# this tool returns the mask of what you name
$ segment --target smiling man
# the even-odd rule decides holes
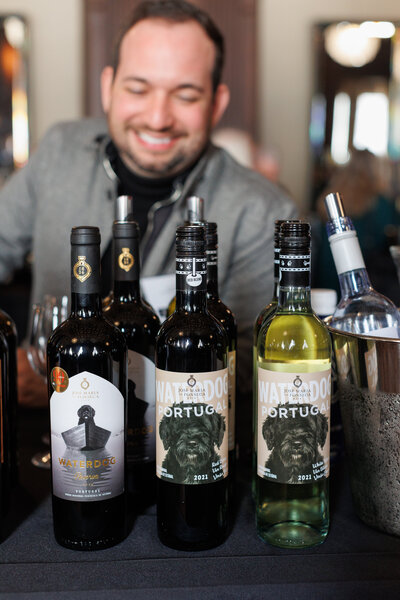
[[[244,393],[251,390],[252,324],[259,311],[271,298],[273,285],[273,240],[274,220],[296,216],[295,206],[282,191],[260,175],[239,165],[229,154],[211,144],[210,133],[221,118],[229,101],[229,89],[221,81],[224,53],[223,37],[207,14],[183,0],[148,0],[138,5],[116,45],[114,63],[104,69],[101,78],[102,102],[107,119],[91,119],[55,125],[47,134],[25,168],[9,180],[0,193],[0,280],[5,280],[22,261],[28,251],[34,251],[32,300],[40,301],[45,293],[60,295],[69,292],[69,234],[71,227],[84,224],[100,226],[102,238],[102,261],[105,295],[111,287],[111,231],[116,196],[126,194],[134,197],[134,216],[141,230],[142,275],[155,277],[175,272],[175,229],[186,219],[186,197],[195,194],[204,198],[205,218],[218,223],[219,243],[219,280],[221,297],[236,315],[238,326],[238,363],[239,387]],[[20,384],[21,398],[27,402],[35,401],[26,394],[30,387]]]

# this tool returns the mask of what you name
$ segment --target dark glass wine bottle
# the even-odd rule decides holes
[[[329,332],[312,310],[310,295],[310,227],[308,223],[288,223],[280,225],[280,279],[278,304],[274,317],[262,326],[258,339],[257,470],[256,518],[258,535],[264,540],[274,545],[290,548],[314,546],[325,540],[329,525],[329,431],[331,384],[331,345]]]
[[[192,195],[194,196],[189,196],[186,200],[186,219],[184,223],[186,225],[204,225],[204,199],[200,197]],[[167,311],[167,316],[170,316],[174,312],[176,305],[176,297],[174,296],[171,300],[168,306]]]
[[[125,479],[127,366],[126,343],[122,333],[105,319],[102,313],[100,290],[100,233],[97,227],[73,227],[71,234],[71,314],[50,336],[47,349],[47,371],[50,406],[53,523],[56,540],[62,545],[72,549],[93,550],[109,547],[121,541],[127,534],[126,490]]]
[[[140,285],[139,228],[135,221],[129,222],[115,222],[113,226],[113,244],[114,290],[112,302],[104,311],[106,318],[121,330],[126,340],[128,349],[128,416],[127,439],[127,472],[128,490],[133,500],[132,505],[135,511],[155,502],[156,492],[155,457],[156,453],[155,434],[155,341],[160,325],[159,318],[151,308],[141,300]]]
[[[0,309],[0,331],[4,336],[8,349],[8,371],[7,382],[8,390],[6,395],[4,413],[8,423],[8,443],[6,451],[8,458],[8,477],[11,487],[15,486],[18,481],[18,455],[17,430],[18,408],[17,377],[17,351],[18,341],[16,325],[11,317],[5,312]]]
[[[9,508],[11,484],[11,454],[10,450],[11,446],[10,415],[10,400],[9,396],[10,392],[9,375],[9,348],[4,334],[0,330],[0,428],[0,541],[2,540],[5,532],[5,518]]]
[[[157,511],[158,533],[162,542],[171,547],[184,550],[199,550],[213,547],[224,541],[228,532],[228,426],[228,395],[227,338],[223,327],[207,310],[207,290],[206,285],[207,265],[205,249],[204,228],[197,226],[181,226],[176,231],[176,310],[161,326],[156,345],[157,465]]]
[[[235,433],[236,379],[237,326],[235,317],[231,310],[223,303],[219,296],[218,275],[218,241],[217,224],[213,222],[206,222],[204,225],[206,240],[207,270],[207,309],[222,325],[227,335],[228,341],[228,386],[229,408],[229,434],[228,438],[229,460],[229,475],[231,483],[232,491],[234,487],[235,451],[236,438]]]

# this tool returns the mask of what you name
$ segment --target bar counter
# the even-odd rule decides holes
[[[194,553],[176,551],[163,546],[157,537],[155,507],[151,507],[137,518],[130,534],[124,542],[110,549],[93,552],[77,552],[60,547],[53,537],[50,490],[50,472],[36,468],[30,462],[31,456],[41,448],[40,437],[46,429],[46,415],[43,411],[24,410],[20,419],[20,484],[13,496],[11,509],[6,524],[7,536],[0,546],[0,596],[15,599],[67,598],[126,599],[144,600],[157,598],[201,600],[249,599],[339,599],[400,598],[400,539],[365,526],[355,515],[351,500],[345,459],[331,468],[331,528],[327,540],[319,547],[303,550],[283,550],[266,545],[257,537],[254,522],[254,509],[250,494],[250,470],[248,465],[240,465],[238,472],[236,516],[232,532],[224,544],[212,550]]]

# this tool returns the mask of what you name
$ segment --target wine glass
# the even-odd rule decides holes
[[[45,295],[42,303],[33,304],[31,312],[30,321],[28,329],[27,354],[32,369],[47,382],[47,363],[46,352],[48,339],[54,329],[67,318],[68,304],[68,296],[63,296],[59,298],[51,295]],[[50,468],[50,451],[37,452],[30,460],[36,466],[42,468]],[[49,444],[49,437],[47,433],[41,438],[45,443]]]

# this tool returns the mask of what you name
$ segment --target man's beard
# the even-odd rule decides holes
[[[179,153],[166,163],[158,164],[155,162],[152,164],[148,161],[142,163],[141,160],[130,154],[126,154],[129,158],[129,163],[131,170],[136,171],[140,176],[152,178],[160,178],[169,176],[184,170],[186,166],[192,162],[192,161],[186,163],[187,158],[183,153]],[[124,159],[124,155],[122,154],[121,158]],[[178,168],[182,165],[181,169]]]

